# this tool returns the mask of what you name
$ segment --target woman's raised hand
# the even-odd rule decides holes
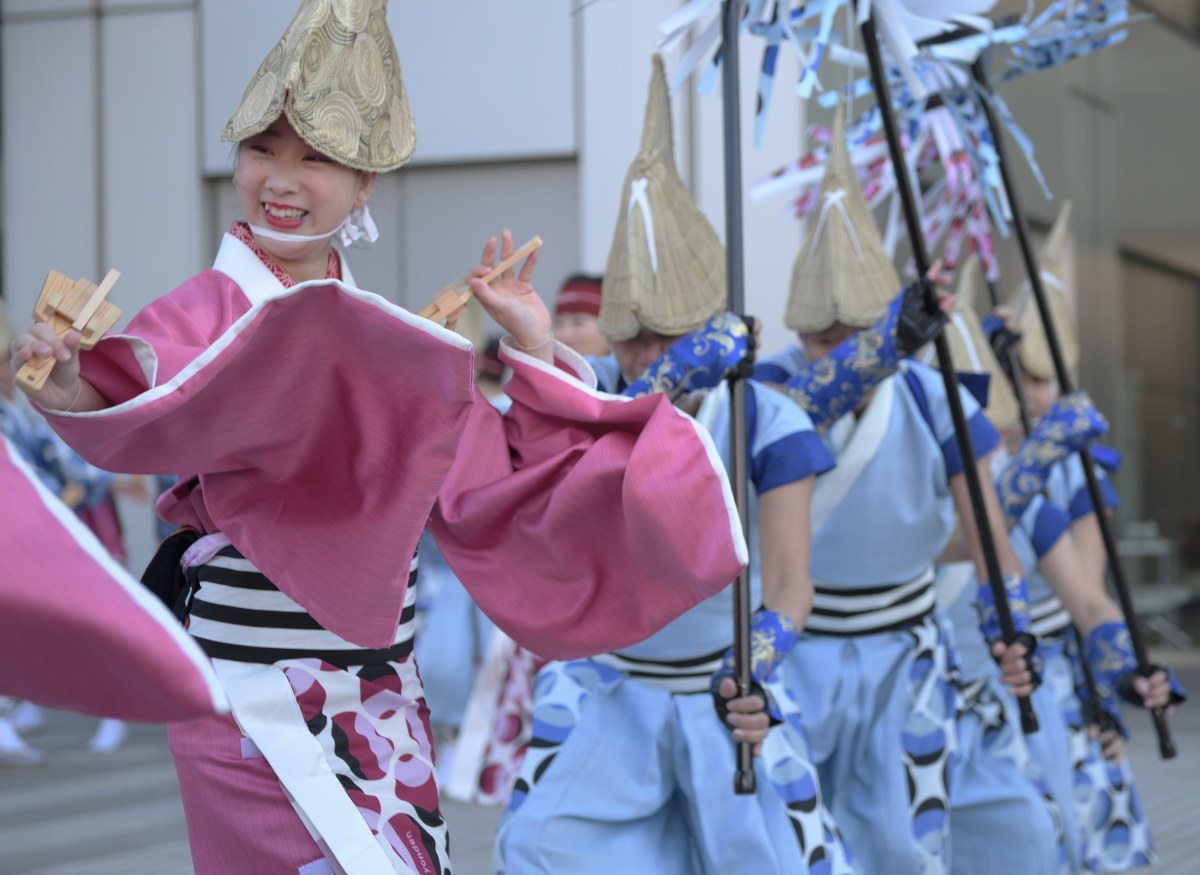
[[[80,334],[72,330],[61,338],[48,323],[38,322],[24,330],[13,342],[11,347],[13,371],[18,371],[26,362],[35,357],[54,357],[55,364],[43,386],[37,392],[27,392],[34,401],[47,410],[67,410],[80,398],[84,385],[80,377],[79,356]]]
[[[483,282],[482,277],[492,270],[496,263],[497,240],[490,237],[483,250],[481,261],[468,275],[468,284],[486,311],[511,335],[516,346],[527,353],[547,361],[552,361],[551,315],[531,284],[532,273],[538,259],[538,251],[533,252],[524,262],[517,273],[512,267],[490,283]],[[508,258],[513,252],[511,231],[505,230],[501,236],[500,259]]]

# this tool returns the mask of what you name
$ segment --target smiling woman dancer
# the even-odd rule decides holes
[[[424,695],[412,654],[412,555],[427,521],[451,567],[497,624],[524,646],[552,658],[571,658],[630,645],[725,586],[745,561],[746,547],[731,513],[730,491],[710,439],[663,397],[622,401],[598,394],[590,367],[549,335],[550,315],[529,283],[535,258],[490,284],[483,282],[498,247],[490,240],[469,285],[508,336],[502,354],[512,369],[510,412],[502,416],[474,390],[469,343],[357,287],[331,239],[374,235],[366,207],[376,176],[406,163],[416,138],[382,1],[305,0],[282,39],[261,66],[223,136],[239,143],[235,183],[245,218],[225,236],[214,266],[138,313],[124,335],[110,336],[81,356],[75,333],[61,340],[43,323],[26,330],[14,344],[14,364],[52,354],[57,361],[45,387],[32,395],[57,431],[94,463],[117,471],[180,471],[180,484],[159,498],[161,516],[204,533],[184,557],[192,586],[188,629],[212,658],[234,714],[174,724],[171,734],[197,872],[449,872],[446,826],[439,809]],[[586,543],[598,524],[606,540]]]

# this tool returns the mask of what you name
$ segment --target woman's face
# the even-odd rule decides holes
[[[556,338],[581,355],[599,357],[607,355],[609,351],[609,343],[600,331],[598,317],[586,313],[567,312],[557,314],[555,318],[554,331]]]
[[[239,144],[237,164],[233,179],[244,216],[250,224],[284,233],[305,236],[327,234],[340,226],[352,209],[367,204],[376,174],[359,172],[340,164],[309,146],[298,136],[285,117],[281,116],[265,130]],[[258,243],[272,255],[291,260],[324,253],[330,241],[285,242],[259,238]]]
[[[1034,377],[1022,369],[1022,379],[1024,392],[1031,416],[1035,421],[1043,415],[1057,399],[1059,394],[1059,388],[1056,380],[1045,380]]]
[[[622,374],[627,382],[631,383],[640,377],[646,368],[658,360],[679,337],[659,334],[643,326],[637,335],[631,339],[612,342],[613,350]]]
[[[855,334],[859,329],[837,322],[829,328],[818,332],[798,334],[808,361],[812,362],[829,354],[841,343]]]

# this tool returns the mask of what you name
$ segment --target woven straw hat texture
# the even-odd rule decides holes
[[[1020,414],[1018,402],[1004,370],[982,330],[974,302],[978,300],[981,269],[978,257],[973,255],[959,268],[955,288],[956,300],[954,312],[958,317],[947,322],[945,334],[950,349],[952,365],[956,372],[981,373],[989,375],[988,403],[984,411],[990,422],[1001,430],[1018,419]],[[937,363],[931,343],[920,354],[921,359]]]
[[[816,333],[830,328],[837,322],[858,328],[868,327],[880,317],[900,289],[899,277],[885,250],[874,218],[864,198],[846,147],[844,108],[839,104],[836,111],[829,157],[821,187],[819,208],[810,219],[812,230],[794,262],[785,320],[788,327],[801,333]]]
[[[241,104],[221,134],[224,141],[239,142],[264,130],[283,113],[301,138],[317,150],[353,169],[383,173],[407,164],[415,148],[415,125],[402,78],[396,50],[386,22],[386,0],[304,0],[278,44],[272,49],[245,90]]]
[[[675,165],[670,102],[662,58],[655,54],[640,147],[626,175],[619,205],[619,215],[603,279],[599,328],[613,342],[633,338],[642,327],[667,336],[683,335],[696,329],[726,306],[725,252],[718,235],[687,190]]]
[[[1070,232],[1071,203],[1067,201],[1063,205],[1039,256],[1042,283],[1066,366],[1071,371],[1078,369],[1079,347],[1070,306],[1065,287],[1066,263]],[[1018,329],[1023,334],[1019,350],[1020,363],[1027,372],[1038,379],[1051,380],[1057,377],[1047,337],[1036,302],[1027,279],[1017,294]]]

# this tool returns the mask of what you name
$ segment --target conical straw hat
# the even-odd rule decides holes
[[[865,201],[846,147],[843,106],[839,105],[836,111],[829,157],[821,187],[821,207],[814,218],[813,231],[794,262],[785,323],[800,334],[824,331],[838,322],[858,328],[868,327],[878,319],[901,288],[899,278],[885,250],[874,218]]]
[[[1079,348],[1064,281],[1070,230],[1069,225],[1071,206],[1069,201],[1064,203],[1039,256],[1042,285],[1053,320],[1066,367],[1073,372],[1078,366]],[[1038,379],[1049,380],[1057,378],[1053,359],[1037,305],[1027,280],[1022,286],[1017,304],[1018,314],[1018,327],[1022,335],[1019,351],[1020,363],[1027,372]]]
[[[282,114],[307,144],[350,168],[383,173],[407,164],[415,148],[415,127],[395,48],[386,20],[386,0],[304,0],[280,41],[270,52],[247,87],[240,106],[221,134],[224,141],[239,142],[264,130]]]
[[[984,332],[972,303],[978,298],[981,269],[977,255],[972,255],[959,269],[955,288],[956,300],[954,311],[945,328],[945,336],[950,349],[952,365],[956,372],[985,374],[989,377],[988,390],[988,402],[984,411],[990,422],[1001,430],[1017,420],[1020,414],[1019,405],[1002,365],[997,359]],[[932,363],[937,361],[933,344],[928,344],[918,357]]]
[[[725,253],[720,239],[683,184],[674,161],[670,103],[662,59],[655,54],[640,148],[628,171],[622,189],[617,224],[603,279],[599,328],[613,342],[633,338],[642,327],[670,337],[690,332],[726,307]]]

